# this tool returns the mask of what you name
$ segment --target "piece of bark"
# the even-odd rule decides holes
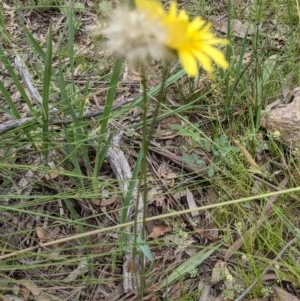
[[[141,264],[142,260],[140,255],[136,251],[134,245],[134,234],[138,237],[143,237],[142,233],[143,229],[142,223],[136,223],[136,230],[131,226],[127,228],[127,233],[129,233],[129,237],[127,241],[128,247],[128,252],[124,255],[123,270],[123,287],[125,293],[137,289]],[[124,152],[120,149],[119,144],[122,134],[120,131],[119,133],[113,136],[107,155],[108,160],[116,178],[119,180],[119,186],[122,191],[124,198],[126,197],[129,189],[130,180],[132,179],[132,173],[128,162]],[[131,199],[127,213],[127,218],[126,222],[133,220],[135,218],[139,221],[143,220],[144,216],[144,203],[142,198],[138,196],[136,187],[134,187]]]
[[[42,103],[42,97],[34,85],[32,77],[27,68],[25,64],[19,55],[17,54],[15,58],[15,64],[23,81],[24,84],[28,91],[29,91],[32,102],[40,107],[41,107]]]
[[[288,103],[282,103],[278,105],[278,99],[271,105],[267,106],[266,111],[262,119],[262,126],[272,132],[279,136],[280,140],[289,147],[299,147],[300,145],[300,87],[297,87],[289,92],[290,98],[286,101],[291,101]]]

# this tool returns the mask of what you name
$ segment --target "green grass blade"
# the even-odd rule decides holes
[[[104,143],[106,139],[105,135],[107,131],[107,128],[111,112],[112,104],[115,98],[116,91],[122,64],[122,60],[121,58],[117,58],[114,65],[109,88],[107,95],[105,106],[103,114],[103,118],[101,120],[101,124],[97,146],[96,153],[96,158],[93,177],[95,179],[97,178],[99,171],[101,167],[101,162],[100,153],[102,152]]]
[[[183,70],[179,70],[178,72],[170,76],[166,81],[164,85],[165,89],[166,88],[178,82],[182,77],[186,75],[185,71]],[[158,84],[158,85],[150,89],[147,94],[151,99],[151,97],[155,97],[161,90],[161,84]],[[128,105],[128,110],[135,107],[143,100],[143,97],[141,96],[137,98],[135,102],[134,102],[130,105]]]
[[[2,42],[8,44],[10,43],[10,36],[5,23],[6,23],[6,21],[3,13],[3,9],[0,9],[0,37]]]
[[[177,82],[178,82],[179,79],[186,75],[185,71],[183,70],[179,70],[178,72],[173,75],[172,75],[165,81],[164,86],[165,89],[171,85]],[[159,84],[153,88],[148,92],[148,96],[152,96],[152,97],[157,95],[161,90],[162,86],[162,84]],[[143,97],[142,96],[137,100],[142,101]]]
[[[138,180],[138,175],[140,170],[142,159],[143,154],[143,150],[141,149],[140,149],[138,157],[136,161],[133,173],[131,178],[130,181],[127,193],[125,198],[124,201],[121,214],[120,221],[121,224],[126,222],[127,220],[128,209],[133,192],[137,184]],[[165,86],[167,87],[175,83],[182,77],[186,74],[185,73],[182,69],[175,74],[169,77],[166,81]],[[153,88],[148,92],[149,96],[153,97],[157,95],[161,90],[161,83]],[[133,105],[134,106],[135,106],[140,102],[143,100],[142,96],[137,99]]]
[[[226,105],[228,117],[231,115],[231,110],[233,97],[236,92],[236,88],[238,84],[242,79],[245,72],[248,69],[249,65],[244,66],[243,63],[244,53],[245,55],[247,44],[247,31],[242,42],[239,53],[240,53],[239,58],[239,60],[235,66],[234,71],[234,73],[229,71],[226,77]],[[233,85],[230,85],[229,79],[232,75],[234,80],[234,81]]]
[[[31,33],[25,25],[23,25],[23,29],[26,35],[29,42],[33,47],[36,52],[37,52],[44,62],[45,62],[46,56],[46,54],[42,47],[40,46],[39,42],[35,39]]]
[[[66,155],[64,159],[70,161],[74,167],[75,169],[75,173],[80,177],[76,177],[80,183],[82,187],[84,186],[84,182],[82,176],[81,178],[82,173],[79,162],[78,157],[78,147],[79,149],[78,143],[74,142],[75,140],[76,142],[76,138],[74,138],[74,133],[73,129],[68,128],[64,128],[64,136],[66,140],[65,149],[67,155]]]
[[[7,57],[4,52],[3,48],[1,46],[0,48],[0,59],[3,63],[10,76],[12,80],[16,86],[22,97],[26,103],[29,108],[32,109],[32,105],[31,101],[27,95],[24,89],[22,84],[19,79]]]
[[[258,102],[257,103],[256,122],[255,127],[256,125],[256,129],[259,129],[261,121],[261,113],[265,105],[266,93],[266,89],[268,85],[272,75],[278,63],[276,57],[271,57],[267,59],[266,59],[262,67],[261,73],[257,77],[257,98]]]
[[[174,282],[179,280],[187,274],[191,272],[193,270],[203,262],[223,244],[219,244],[212,248],[209,246],[204,249],[191,257],[178,267],[161,283],[160,287],[161,289],[173,283]]]
[[[43,146],[45,153],[46,160],[49,148],[49,98],[51,79],[51,75],[52,53],[52,30],[50,25],[48,32],[47,45],[45,63],[43,81],[42,102],[43,114],[43,118],[42,120],[43,124],[42,128],[43,138]]]
[[[231,0],[227,0],[227,38],[230,42],[231,40],[231,14],[232,4]],[[227,61],[229,62],[231,61],[232,51],[231,47],[227,47],[226,56]]]
[[[129,184],[128,189],[124,202],[122,209],[120,221],[121,224],[127,222],[127,218],[128,210],[132,196],[134,190],[137,184],[138,180],[138,176],[140,169],[142,160],[143,152],[144,151],[140,150],[138,157],[136,161],[133,173]]]
[[[3,113],[4,112],[12,117],[17,118],[15,119],[20,119],[21,117],[21,116],[9,93],[6,89],[1,80],[0,83],[0,90],[4,98],[9,106],[10,110],[10,111],[4,108],[2,108],[0,109]]]
[[[73,17],[74,13],[72,7],[69,7],[67,11],[68,27],[68,53],[70,69],[71,76],[73,77],[74,71],[74,40],[75,32],[74,25],[74,21]]]
[[[71,116],[74,123],[67,128],[64,132],[67,136],[69,143],[68,147],[71,154],[72,162],[78,172],[81,173],[80,167],[78,164],[78,156],[82,155],[88,175],[91,176],[92,174],[92,169],[89,158],[88,149],[86,145],[86,138],[88,135],[85,124],[81,122],[72,105],[72,102],[75,97],[73,96],[78,94],[77,93],[75,84],[66,85],[63,73],[63,64],[61,58],[59,58],[59,74],[58,79],[60,90],[60,98],[63,105],[63,111],[65,116]],[[68,35],[68,48],[74,48],[74,32],[74,28],[73,22],[68,22],[68,30],[73,33]],[[70,69],[73,70],[74,64],[72,58],[70,61]],[[73,50],[69,53],[70,57],[74,57],[74,52]],[[74,132],[70,135],[70,127],[72,127]],[[84,94],[86,94],[86,86],[84,89]],[[83,181],[80,179],[81,185],[83,185]],[[72,12],[70,12],[70,16],[72,16]],[[71,74],[74,71],[70,71]]]

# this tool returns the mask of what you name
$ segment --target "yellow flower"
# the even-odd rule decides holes
[[[107,47],[109,51],[125,57],[130,62],[144,64],[150,59],[158,59],[164,61],[170,60],[171,55],[169,54],[174,53],[178,56],[183,68],[189,76],[198,76],[199,72],[199,64],[210,74],[213,70],[213,62],[225,69],[228,68],[228,64],[223,53],[216,47],[219,45],[228,45],[228,40],[217,38],[211,31],[211,24],[206,22],[199,17],[197,17],[191,22],[185,10],[178,11],[176,3],[172,2],[169,10],[166,10],[158,0],[135,0],[136,9],[130,10],[124,7],[116,10],[112,13],[108,27],[102,31],[102,34],[107,37]]]
[[[185,10],[180,10],[178,13],[176,3],[172,2],[168,13],[159,2],[155,0],[135,0],[137,10],[146,13],[149,19],[154,19],[159,20],[162,26],[166,31],[166,35],[165,46],[177,53],[183,68],[189,76],[199,76],[198,63],[200,63],[205,71],[212,73],[213,69],[212,64],[213,60],[217,65],[225,69],[228,68],[228,64],[223,53],[215,47],[218,45],[228,45],[228,40],[217,38],[211,31],[211,24],[206,22],[199,17],[197,17],[191,22]]]
[[[168,27],[168,35],[167,46],[177,51],[179,58],[184,69],[191,76],[198,76],[198,61],[209,74],[213,71],[212,62],[213,61],[224,69],[228,68],[228,64],[222,52],[216,48],[216,45],[221,44],[228,44],[227,40],[217,38],[210,32],[211,24],[207,23],[199,17],[196,17],[191,23],[186,13],[183,9],[177,15],[177,7],[175,1],[171,5],[169,13],[163,23]]]

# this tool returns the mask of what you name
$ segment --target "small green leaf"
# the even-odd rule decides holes
[[[154,261],[154,257],[153,257],[150,249],[148,244],[143,240],[139,237],[136,238],[137,247],[144,255],[150,262],[152,262]]]
[[[215,172],[215,170],[213,166],[212,166],[208,168],[207,173],[208,177],[211,178],[214,176]]]

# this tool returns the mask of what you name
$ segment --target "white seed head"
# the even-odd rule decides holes
[[[101,31],[102,33],[108,40],[106,44],[109,51],[126,58],[129,63],[145,63],[149,61],[149,59],[160,59],[164,60],[169,56],[168,51],[165,45],[166,38],[166,34],[165,30],[158,20],[148,17],[146,13],[135,10],[132,11],[124,7],[115,10],[112,14],[112,16],[109,22],[108,27]]]

